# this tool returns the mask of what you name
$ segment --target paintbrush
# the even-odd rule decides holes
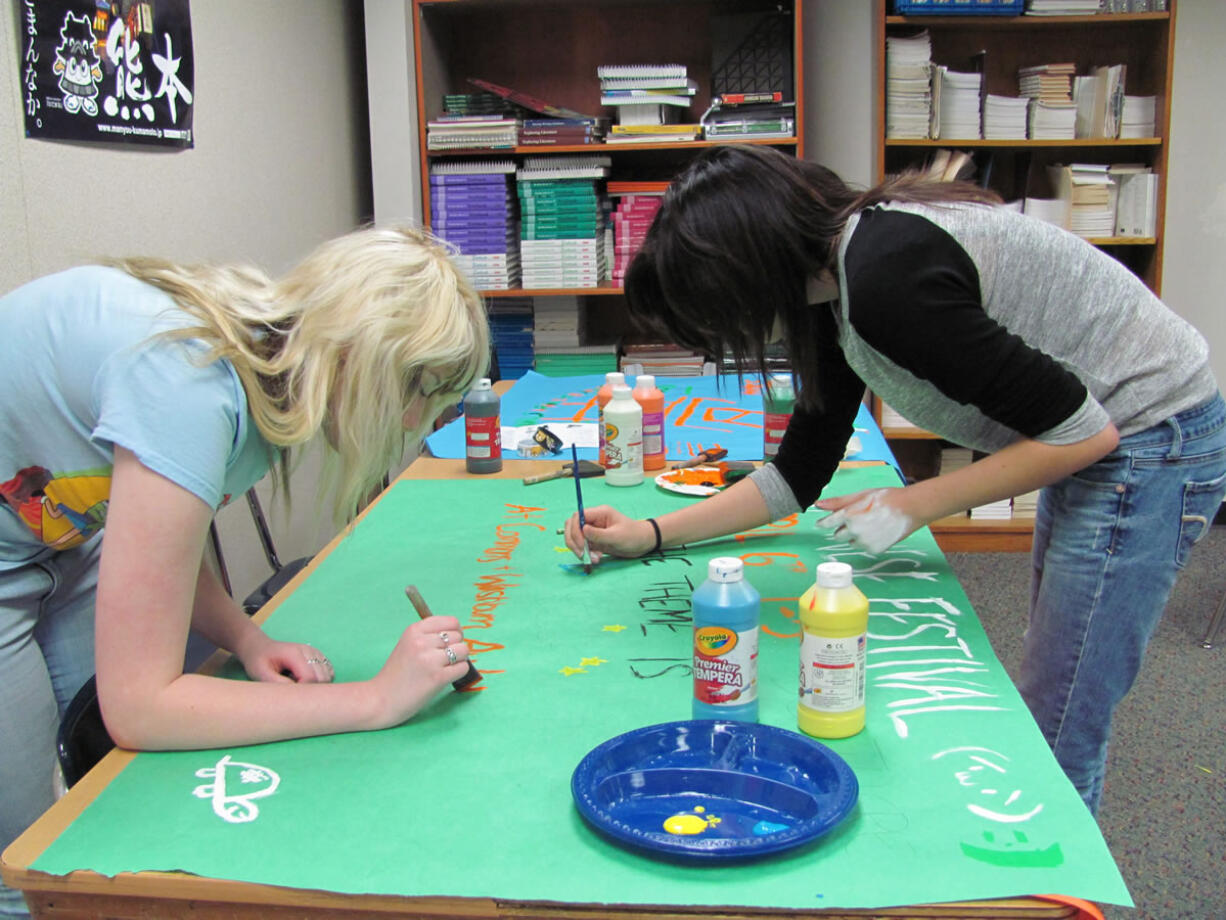
[[[572,466],[576,491],[579,523],[581,535],[585,526],[585,519],[581,486],[581,474],[576,445],[572,442],[572,455],[573,461]],[[584,538],[583,563],[584,574],[590,574],[592,565],[589,546],[585,535]]]
[[[411,585],[405,588],[405,592],[420,619],[425,619],[433,615],[421,594],[415,586]],[[476,668],[470,657],[467,661],[468,671],[464,676],[452,682],[453,688],[458,691],[466,688],[480,681],[483,676]]]
[[[727,455],[728,451],[724,448],[714,447],[702,451],[694,457],[689,460],[675,464],[671,469],[684,469],[702,465],[710,464],[721,459]]]
[[[560,478],[572,476],[574,472],[574,463],[563,463],[560,468],[547,472],[523,477],[523,484],[533,484]],[[578,469],[580,477],[585,478],[593,476],[602,475],[605,471],[604,467],[594,461],[580,459]]]

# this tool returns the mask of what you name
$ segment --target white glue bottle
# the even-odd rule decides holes
[[[490,378],[481,378],[463,400],[465,424],[466,472],[477,474],[498,472],[502,469],[500,415],[500,397],[493,391]]]
[[[643,414],[641,406],[631,395],[631,389],[624,383],[614,383],[611,399],[604,409],[605,453],[605,479],[608,484],[618,486],[632,486],[640,484],[644,480],[643,465]]]
[[[733,719],[752,722],[758,721],[758,664],[760,609],[760,594],[744,578],[743,560],[736,557],[718,557],[709,561],[707,578],[692,594],[693,630],[693,691],[692,716],[696,719]]]
[[[851,566],[840,561],[818,564],[815,584],[799,598],[799,613],[803,629],[800,647],[800,673],[798,724],[801,731],[816,738],[835,739],[855,735],[865,726],[866,647],[869,607],[868,600],[853,583]]]

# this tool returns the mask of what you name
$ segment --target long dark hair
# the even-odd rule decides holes
[[[625,277],[629,312],[635,323],[682,345],[719,357],[729,353],[741,370],[765,367],[765,349],[776,319],[781,322],[802,406],[819,406],[821,396],[810,383],[816,378],[817,312],[807,309],[806,282],[826,269],[835,275],[838,243],[848,218],[856,211],[886,201],[940,203],[972,201],[998,204],[995,194],[968,183],[939,182],[913,172],[895,176],[866,191],[854,189],[826,167],[794,158],[766,146],[731,145],[712,147],[695,157],[670,185],[661,208]]]

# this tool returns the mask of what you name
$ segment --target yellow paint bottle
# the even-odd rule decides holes
[[[799,610],[803,631],[801,637],[798,724],[801,731],[816,738],[833,739],[854,735],[865,726],[866,649],[868,620],[868,599],[853,583],[851,565],[839,562],[819,563],[815,584],[800,597]]]

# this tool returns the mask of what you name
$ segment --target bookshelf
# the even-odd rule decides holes
[[[585,114],[616,120],[614,108],[602,106],[598,66],[614,64],[682,63],[698,89],[682,121],[696,122],[711,102],[713,69],[740,37],[751,33],[761,19],[774,16],[789,38],[790,61],[785,63],[785,100],[795,100],[795,137],[741,141],[737,143],[767,144],[803,156],[802,16],[800,0],[471,0],[412,0],[413,62],[416,77],[417,163],[421,178],[423,220],[429,224],[431,211],[429,175],[432,164],[459,158],[512,158],[599,155],[611,157],[608,181],[665,181],[671,179],[697,151],[720,142],[700,140],[674,143],[634,143],[525,146],[495,150],[430,150],[427,146],[427,123],[442,114],[444,94],[476,91],[467,78],[476,77]],[[570,295],[598,299],[604,327],[623,334],[628,330],[622,288],[608,281],[596,287],[482,290],[489,299]]]
[[[1176,0],[1167,0],[1166,11],[1065,16],[1024,16],[895,15],[892,0],[877,0],[875,22],[877,58],[876,93],[876,178],[910,167],[923,166],[938,148],[965,151],[973,156],[976,181],[988,174],[988,184],[1009,202],[1030,195],[1048,195],[1046,172],[1050,165],[1071,163],[1142,164],[1158,175],[1155,230],[1153,237],[1093,237],[1089,239],[1139,276],[1156,293],[1161,293],[1166,171],[1172,82]],[[1075,63],[1079,75],[1096,66],[1125,64],[1125,93],[1156,97],[1154,137],[1115,139],[1106,138],[997,140],[886,138],[886,38],[914,36],[925,29],[931,38],[932,62],[960,71],[982,70],[983,92],[1017,97],[1019,67],[1064,62]],[[1024,551],[1030,548],[1033,518],[1019,517],[1007,520],[974,520],[960,515],[935,523],[931,529],[945,551]],[[942,442],[928,432],[912,427],[882,424],[882,430],[907,474],[915,479],[935,475]],[[873,412],[881,423],[882,404],[874,397]]]

